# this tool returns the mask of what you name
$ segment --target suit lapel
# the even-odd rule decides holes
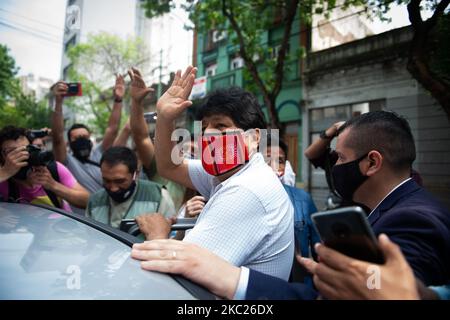
[[[383,214],[394,206],[400,199],[409,194],[421,188],[416,184],[414,180],[411,179],[399,187],[381,202],[379,206],[375,210],[375,211],[370,214],[368,218],[369,223],[373,226],[376,222]]]

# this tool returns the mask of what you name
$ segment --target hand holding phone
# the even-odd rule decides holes
[[[78,96],[82,96],[82,86],[80,82],[75,82],[77,83],[66,83],[66,84],[68,87],[67,93],[64,95],[65,97]]]
[[[360,260],[380,264],[384,264],[384,257],[379,247],[375,236],[369,224],[365,213],[361,207],[346,207],[322,212],[315,213],[311,217],[317,231],[325,245],[350,257]]]

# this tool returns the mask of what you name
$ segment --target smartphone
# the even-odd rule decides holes
[[[144,113],[144,117],[147,123],[155,123],[157,118],[157,113],[155,112],[146,112],[148,113]]]
[[[384,257],[380,249],[376,238],[367,220],[366,214],[362,208],[355,206],[314,213],[311,217],[317,231],[320,236],[323,243],[327,246],[348,256],[356,259],[379,264],[385,263]]]
[[[67,83],[68,89],[67,93],[64,96],[68,97],[73,96],[82,96],[82,87],[81,83],[77,82],[78,83]]]
[[[122,220],[119,227],[120,230],[131,234],[136,236],[140,233],[139,228],[135,219],[122,219]]]

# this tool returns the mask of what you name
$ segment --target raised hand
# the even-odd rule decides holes
[[[67,84],[66,83],[62,81],[59,81],[51,87],[51,91],[55,97],[57,103],[58,102],[62,102],[64,98],[64,95],[67,94],[68,88]]]
[[[13,176],[23,167],[27,166],[28,162],[29,154],[25,147],[20,147],[4,154],[4,164],[1,168],[4,173],[8,178]]]
[[[188,100],[188,98],[191,92],[195,78],[195,76],[197,69],[191,66],[190,65],[182,75],[180,70],[178,70],[170,88],[161,96],[157,103],[157,107],[158,119],[163,119],[171,121],[176,119],[186,108],[192,105],[192,102]]]
[[[128,69],[128,74],[130,75],[131,83],[130,93],[132,100],[139,104],[141,104],[144,99],[149,93],[155,91],[151,88],[146,86],[141,74],[137,69],[133,68],[132,67],[129,71]]]
[[[113,91],[115,101],[116,100],[122,100],[124,96],[125,92],[125,83],[124,78],[121,74],[117,74],[116,79],[115,85]]]

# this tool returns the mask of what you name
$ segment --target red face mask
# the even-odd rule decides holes
[[[249,161],[249,156],[248,149],[244,141],[244,136],[242,132],[238,131],[231,132],[227,132],[211,134],[204,134],[201,138],[201,153],[202,165],[206,172],[212,175],[217,176],[224,174],[232,170]]]

